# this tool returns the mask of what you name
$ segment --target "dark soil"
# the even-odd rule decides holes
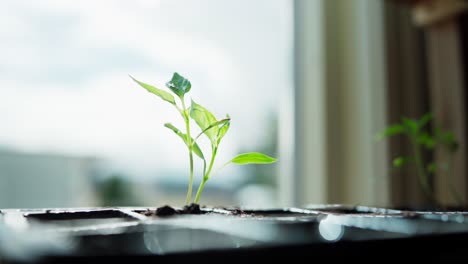
[[[297,214],[297,213],[281,210],[265,210],[267,211],[244,210],[234,207],[220,207],[208,208],[202,207],[198,204],[193,203],[185,206],[181,209],[166,205],[162,206],[153,210],[148,210],[141,213],[147,216],[167,217],[177,215],[191,215],[212,214],[216,214],[240,216],[259,216],[280,215]],[[385,211],[359,210],[351,207],[349,208],[341,207],[343,208],[318,208],[312,210],[321,213],[327,214],[356,215],[402,215],[411,218],[416,218],[421,216],[421,213],[419,213],[412,208],[393,208],[391,210],[399,210],[399,212],[395,213]],[[434,211],[434,208],[417,208],[419,212],[444,212],[438,208],[439,210]],[[467,208],[450,208],[453,212],[462,211],[467,211]]]
[[[148,210],[142,213],[147,216],[153,216],[164,217],[176,215],[187,214],[197,215],[200,214],[205,214],[206,212],[201,210],[199,205],[194,203],[185,206],[181,209],[176,209],[168,205],[165,205],[160,207],[155,210]]]
[[[85,210],[81,211],[77,211],[69,210],[71,211],[51,210],[46,210],[43,212],[39,211],[39,212],[28,213],[24,214],[29,218],[40,220],[68,220],[81,219],[112,218],[128,217],[129,216],[118,210],[114,209],[108,209],[104,210],[91,210],[87,211]]]
[[[171,216],[175,214],[177,214],[177,210],[167,205],[160,207],[156,209],[155,214],[155,215],[163,217],[166,216]]]
[[[202,214],[204,213],[200,210],[200,206],[198,204],[192,203],[192,204],[184,206],[182,210],[179,212],[182,214]]]

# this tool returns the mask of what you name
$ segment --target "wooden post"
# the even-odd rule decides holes
[[[460,145],[456,154],[450,171],[439,169],[434,180],[434,187],[437,199],[444,204],[449,205],[458,204],[453,194],[458,193],[462,201],[466,204],[467,192],[467,167],[466,112],[465,84],[463,66],[463,56],[460,41],[460,33],[457,18],[459,14],[468,9],[467,1],[451,0],[434,0],[432,1],[423,1],[416,5],[413,10],[414,20],[417,24],[423,26],[426,37],[428,64],[428,71],[431,100],[431,108],[434,114],[434,128],[439,127],[445,130],[453,131]],[[435,155],[435,161],[440,164],[447,163],[451,155],[446,151],[437,148]]]

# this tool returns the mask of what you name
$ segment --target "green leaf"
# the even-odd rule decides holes
[[[426,169],[429,173],[433,174],[437,172],[437,170],[449,171],[449,165],[447,163],[443,163],[437,164],[433,162],[432,162],[428,164],[427,163]]]
[[[219,145],[221,140],[225,135],[229,129],[230,125],[230,118],[228,114],[226,118],[228,121],[222,125],[219,129],[217,137],[217,144]]]
[[[418,121],[411,119],[403,117],[402,119],[402,123],[404,128],[406,132],[413,136],[417,134],[419,130],[419,126]]]
[[[417,139],[417,143],[423,145],[425,148],[430,150],[434,148],[435,144],[435,141],[433,137],[428,133],[426,132],[422,132],[424,133],[419,134]]]
[[[203,160],[205,160],[203,153],[199,146],[196,142],[197,141],[192,141],[193,142],[193,146],[192,149],[195,154],[200,158]]]
[[[142,87],[146,89],[147,91],[156,95],[165,101],[166,101],[174,105],[176,105],[176,103],[174,97],[170,93],[163,90],[157,88],[151,85],[141,82],[130,76],[133,80],[134,81]]]
[[[451,144],[456,142],[455,135],[451,132],[446,132],[442,134],[442,140],[444,144]]]
[[[184,143],[185,141],[184,136],[185,134],[183,133],[177,128],[170,123],[166,123],[165,125],[164,123],[164,126],[170,129],[176,134],[183,139],[184,139]]]
[[[454,153],[458,150],[459,144],[456,139],[455,134],[449,131],[443,132],[440,128],[436,128],[435,131],[435,135],[437,142],[447,149],[451,152]]]
[[[405,129],[403,125],[399,124],[394,124],[385,129],[384,131],[378,134],[378,139],[382,139],[386,137],[387,137],[405,133]]]
[[[189,92],[191,88],[191,84],[189,80],[186,79],[180,75],[176,72],[175,72],[172,77],[170,81],[166,83],[166,86],[173,92],[177,95],[182,98],[185,94]]]
[[[210,125],[216,123],[217,121],[214,115],[209,111],[205,108],[198,104],[192,100],[190,114],[191,118],[195,121],[200,128],[209,139],[214,145],[216,142],[216,138],[218,133],[219,127],[215,126],[209,129]]]
[[[430,113],[427,113],[420,118],[418,122],[418,126],[421,128],[428,124],[433,118],[433,114],[429,112]]]
[[[268,164],[273,163],[277,161],[277,159],[258,152],[251,152],[249,153],[244,153],[237,156],[230,161],[231,163],[240,164]]]
[[[223,126],[231,120],[229,119],[224,119],[217,121],[210,125],[205,129],[197,135],[196,139],[198,139],[201,135],[207,133],[205,132],[216,127],[218,128],[218,133],[217,137],[219,135],[219,131],[220,127],[219,127],[221,124],[221,128]]]
[[[188,146],[188,144],[187,135],[183,133],[177,128],[170,123],[165,123],[164,126],[170,129],[182,139],[187,146]],[[199,146],[193,138],[192,139],[192,151],[199,157],[204,160],[204,156]]]

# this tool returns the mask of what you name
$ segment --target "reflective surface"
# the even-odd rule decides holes
[[[297,208],[266,210],[236,210],[221,208],[203,208],[200,215],[181,214],[165,217],[160,217],[153,214],[154,208],[77,209],[19,210],[4,210],[1,215],[0,236],[0,253],[4,258],[13,259],[28,257],[46,256],[145,255],[161,256],[179,254],[243,250],[276,248],[280,250],[293,247],[313,246],[331,244],[340,245],[348,243],[401,240],[438,235],[460,235],[468,234],[468,226],[465,221],[466,212],[413,212],[364,207],[322,206],[303,209]]]

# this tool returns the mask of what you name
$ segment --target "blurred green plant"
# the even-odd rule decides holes
[[[417,119],[412,119],[403,117],[400,122],[389,126],[377,136],[379,140],[389,137],[400,135],[405,136],[410,142],[412,150],[412,155],[408,156],[399,156],[394,158],[392,164],[394,168],[401,168],[406,165],[414,164],[416,167],[420,186],[429,201],[434,205],[438,205],[434,192],[432,180],[436,173],[440,170],[444,170],[450,176],[452,172],[451,169],[454,155],[457,150],[459,145],[452,131],[444,131],[440,128],[436,128],[431,131],[429,124],[433,119],[432,113],[428,113]],[[432,161],[428,161],[424,159],[424,152],[429,151],[433,158],[435,148],[441,148],[448,153],[448,162],[438,164]],[[463,200],[454,187],[453,183],[449,179],[448,183],[450,190],[457,203],[462,204]]]
[[[137,80],[131,76],[134,81],[149,92],[159,97],[174,106],[180,114],[184,121],[185,125],[185,133],[170,123],[164,125],[171,130],[182,139],[188,150],[190,167],[189,170],[189,178],[188,189],[186,199],[186,204],[190,203],[192,199],[192,192],[194,169],[193,153],[203,161],[203,176],[194,200],[195,203],[198,203],[202,192],[207,181],[214,175],[216,171],[229,164],[268,164],[276,162],[277,159],[258,152],[252,152],[240,154],[224,164],[224,165],[214,172],[212,170],[221,141],[229,129],[231,119],[228,114],[224,119],[218,119],[209,111],[204,107],[192,100],[191,101],[191,106],[187,107],[185,100],[185,96],[191,89],[191,83],[178,73],[174,73],[171,80],[165,86],[171,90],[173,94]],[[208,167],[204,153],[196,141],[204,134],[209,140],[211,144],[211,156],[208,165]],[[191,124],[191,120],[195,121],[201,131],[196,136],[192,138]],[[176,103],[174,93],[180,101]]]
[[[97,184],[98,192],[101,206],[135,206],[141,204],[136,197],[134,193],[131,188],[132,184],[121,175],[114,174],[107,178],[101,181]]]

